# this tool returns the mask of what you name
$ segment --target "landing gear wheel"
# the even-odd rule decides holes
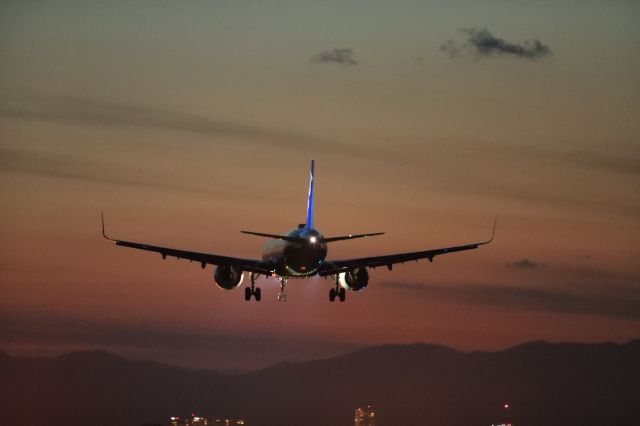
[[[341,288],[338,293],[338,295],[340,302],[344,302],[346,298],[346,292],[345,288]]]
[[[334,302],[334,301],[336,297],[336,290],[333,288],[331,288],[329,292],[329,298],[330,302]]]
[[[251,286],[245,288],[245,300],[248,301],[250,300],[252,296],[255,296],[255,300],[260,302],[261,297],[261,293],[260,288],[256,288],[255,285],[255,281],[256,277],[254,273],[252,273],[250,277],[251,281]]]

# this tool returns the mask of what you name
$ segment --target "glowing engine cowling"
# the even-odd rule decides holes
[[[214,279],[217,285],[221,288],[227,290],[231,290],[236,288],[241,285],[244,276],[242,270],[238,267],[227,265],[221,265],[216,268],[214,275]]]
[[[363,290],[367,286],[369,278],[368,273],[366,268],[359,268],[346,272],[340,273],[338,279],[339,285],[344,288],[351,291],[359,291]]]

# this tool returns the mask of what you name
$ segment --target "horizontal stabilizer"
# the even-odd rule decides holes
[[[359,238],[366,238],[371,236],[375,236],[384,234],[384,232],[376,232],[378,233],[358,234],[352,234],[344,236],[331,237],[325,238],[324,239],[325,242],[333,242],[337,241],[354,239]]]
[[[304,238],[294,237],[282,235],[270,234],[257,232],[247,231],[239,231],[242,233],[252,235],[269,238],[282,240],[292,242],[296,242],[298,243],[303,242],[306,240]]]

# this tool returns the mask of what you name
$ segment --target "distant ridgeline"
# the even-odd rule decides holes
[[[436,345],[394,345],[374,347],[334,358],[304,363],[285,363],[251,373],[232,375],[208,371],[192,371],[145,361],[130,361],[102,351],[77,352],[50,359],[16,358],[0,353],[0,410],[3,426],[51,425],[138,426],[144,424],[167,424],[176,413],[199,413],[246,420],[247,424],[266,426],[301,424],[323,426],[354,425],[354,408],[375,405],[375,425],[491,425],[504,419],[504,402],[509,401],[508,421],[515,426],[534,425],[640,425],[640,339],[623,344],[588,344],[531,342],[504,351],[463,353]]]

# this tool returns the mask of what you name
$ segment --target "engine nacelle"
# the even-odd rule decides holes
[[[241,268],[235,266],[225,265],[219,265],[215,270],[214,275],[214,279],[217,285],[221,288],[227,290],[231,290],[236,288],[241,285],[244,277],[243,272]]]
[[[344,272],[339,274],[338,278],[338,282],[340,286],[350,291],[360,291],[364,289],[368,284],[369,276],[366,268],[358,268],[350,271]]]

